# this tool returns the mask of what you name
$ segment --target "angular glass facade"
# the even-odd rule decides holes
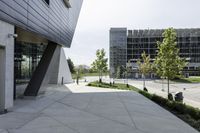
[[[15,80],[16,84],[23,84],[28,83],[39,62],[41,58],[46,47],[46,44],[33,43],[21,42],[16,42],[15,47],[14,60],[15,66],[14,64],[15,74]]]

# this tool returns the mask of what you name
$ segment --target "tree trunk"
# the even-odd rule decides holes
[[[101,81],[100,74],[100,70],[99,73],[99,84]]]
[[[168,86],[168,96],[169,94],[169,77],[167,78]]]
[[[126,75],[127,83],[128,85],[128,72]]]
[[[143,89],[146,87],[145,82],[145,75],[143,73]]]
[[[102,81],[102,76],[103,78],[102,74],[102,70],[101,73],[101,83]]]
[[[100,77],[99,82],[102,83],[102,71],[100,69]]]

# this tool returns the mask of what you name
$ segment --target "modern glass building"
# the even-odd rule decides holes
[[[112,74],[116,73],[116,70],[118,66],[126,66],[127,62],[129,61],[131,62],[132,70],[132,77],[138,78],[141,76],[138,71],[138,67],[137,63],[136,63],[139,58],[141,58],[141,54],[142,54],[144,50],[146,54],[150,55],[152,61],[152,63],[155,58],[157,50],[157,41],[163,42],[162,41],[163,39],[162,34],[164,31],[164,29],[157,29],[135,30],[128,30],[125,28],[111,28],[110,31],[110,67]],[[190,63],[184,69],[183,73],[187,76],[195,76],[200,75],[199,69],[200,67],[200,29],[176,29],[177,35],[177,45],[180,50],[180,57],[184,58]],[[152,77],[155,76],[153,75],[155,74],[148,75]],[[120,34],[123,32],[125,34]],[[116,51],[120,51],[121,52],[116,52]],[[121,59],[120,63],[119,59]]]
[[[125,28],[111,28],[110,33],[110,72],[113,77],[115,72],[116,72],[117,66],[126,66],[127,58],[127,29]]]
[[[73,37],[78,19],[82,4],[82,0],[8,0],[1,0],[0,3],[0,111],[3,110],[12,108],[14,99],[19,95],[28,96],[36,96],[45,92],[45,87],[49,84],[63,84],[72,82],[71,75],[64,52],[63,47],[70,48]]]

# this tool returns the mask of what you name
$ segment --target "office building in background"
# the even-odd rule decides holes
[[[157,43],[158,41],[162,42],[163,39],[162,34],[164,31],[164,29],[156,29],[134,30],[127,30],[127,28],[111,28],[110,31],[110,66],[111,76],[116,77],[117,67],[121,66],[126,67],[128,62],[130,62],[132,68],[132,72],[129,77],[135,78],[139,78],[142,76],[141,75],[138,70],[137,59],[141,58],[141,54],[145,51],[146,54],[150,55],[151,61],[152,63],[155,59],[155,57],[157,53]],[[186,59],[188,63],[187,67],[184,68],[183,73],[186,77],[191,76],[199,76],[200,74],[199,70],[200,66],[200,29],[196,28],[191,28],[193,29],[175,29],[177,34],[177,45],[180,50],[180,57],[184,58]],[[147,76],[150,77],[155,77],[155,73],[152,73]]]

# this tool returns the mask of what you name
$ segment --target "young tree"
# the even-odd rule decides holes
[[[148,57],[144,51],[141,56],[142,58],[143,59],[139,59],[137,62],[139,70],[139,71],[143,76],[143,89],[147,88],[146,87],[145,82],[146,75],[151,72],[152,69],[150,68],[152,68],[151,65],[150,61],[150,57],[148,54]]]
[[[69,67],[69,68],[71,72],[71,73],[75,73],[75,68],[74,64],[70,58],[67,59],[67,60]]]
[[[177,47],[176,37],[176,33],[174,29],[172,28],[170,28],[165,30],[162,36],[164,37],[163,41],[162,42],[158,42],[158,51],[157,56],[155,62],[156,69],[156,73],[161,77],[163,78],[167,78],[168,84],[168,99],[169,97],[169,80],[173,79],[177,76],[181,74],[181,72],[183,69],[187,64],[183,58],[182,60],[179,56],[179,50]]]
[[[96,58],[97,56],[96,60],[92,63],[92,68],[98,72],[99,74],[99,81],[101,84],[102,80],[102,76],[103,72],[106,72],[108,68],[107,62],[108,60],[109,59],[105,58],[106,53],[104,49],[98,49],[96,52]]]
[[[124,73],[125,77],[126,77],[127,87],[129,86],[128,81],[128,77],[132,70],[132,68],[130,60],[129,60],[126,66]]]
[[[123,77],[124,70],[123,66],[118,66],[117,69],[116,78],[119,79]]]

